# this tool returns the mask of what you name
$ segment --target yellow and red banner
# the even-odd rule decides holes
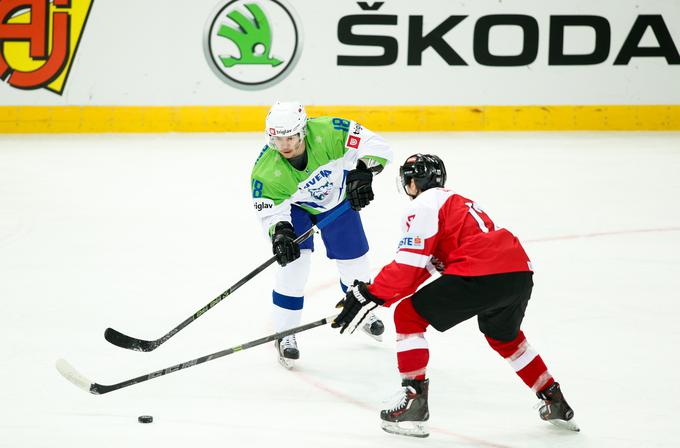
[[[50,2],[46,0],[1,0],[0,5],[0,79],[6,80],[13,87],[27,90],[44,88],[61,95],[65,86],[92,4],[93,0],[54,0]]]

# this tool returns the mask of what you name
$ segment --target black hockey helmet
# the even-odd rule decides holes
[[[400,179],[402,187],[406,193],[406,187],[413,178],[417,187],[421,192],[431,188],[440,187],[444,187],[447,178],[446,171],[443,161],[437,155],[423,154],[418,153],[409,157],[400,168]]]

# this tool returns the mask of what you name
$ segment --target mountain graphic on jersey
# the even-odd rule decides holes
[[[309,188],[308,190],[311,195],[315,199],[319,201],[323,201],[327,197],[328,197],[332,190],[333,186],[332,182],[326,180],[325,184],[317,188]]]
[[[322,170],[305,185],[302,190],[306,189],[312,197],[318,201],[322,201],[327,198],[332,191],[334,184],[329,179],[329,177],[332,173],[332,171],[326,170]]]

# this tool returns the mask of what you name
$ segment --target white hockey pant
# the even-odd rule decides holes
[[[273,323],[277,332],[300,325],[304,300],[304,289],[308,279],[311,267],[311,250],[301,250],[301,257],[284,267],[280,267],[277,273],[274,290]],[[370,282],[370,268],[367,254],[355,259],[349,260],[336,260],[337,267],[342,284],[347,287],[352,285],[355,280]]]

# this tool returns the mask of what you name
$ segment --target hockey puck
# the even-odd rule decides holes
[[[143,415],[138,417],[138,422],[141,423],[152,423],[153,421],[153,417],[149,415]]]

